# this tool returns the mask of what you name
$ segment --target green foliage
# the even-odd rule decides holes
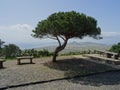
[[[54,53],[47,51],[49,50],[43,49],[45,50],[40,50],[40,51],[33,49],[25,49],[27,50],[23,50],[21,54],[21,56],[34,56],[34,58],[45,57],[54,55],[52,54]]]
[[[120,53],[120,41],[119,43],[112,46],[109,51],[113,52]]]
[[[87,54],[94,53],[90,50],[86,51],[76,52],[70,52],[62,54],[59,55],[61,56],[65,56],[74,55],[78,55]]]
[[[81,55],[83,53],[79,52],[70,52],[68,53],[60,54],[60,56],[64,56],[75,55]]]
[[[101,31],[99,27],[97,27],[97,20],[96,20],[92,17],[84,15],[86,14],[81,13],[81,14],[74,11],[70,11],[72,12],[61,12],[55,13],[51,15],[46,19],[42,21],[40,21],[35,29],[36,30],[33,30],[34,35],[33,36],[37,38],[43,38],[45,36],[54,37],[58,36],[62,36],[62,37],[70,39],[71,38],[78,38],[82,39],[85,36],[89,36],[95,38],[99,38],[96,36],[101,34]]]
[[[7,59],[9,58],[11,59],[11,58],[15,58],[16,56],[19,56],[21,54],[21,51],[20,48],[16,45],[15,44],[8,44],[8,45],[4,45],[5,42],[0,39],[0,57],[5,57]],[[4,46],[3,45],[4,45]]]
[[[21,54],[21,50],[20,49],[17,45],[13,44],[8,44],[10,45],[5,45],[3,48],[3,54],[7,60],[7,58],[14,58],[15,58],[15,57],[20,55]]]
[[[40,50],[39,51],[34,49],[26,49],[22,51],[21,56],[34,56],[34,58],[46,57],[53,56],[53,52],[50,52],[47,50],[46,49]],[[70,52],[62,54],[58,54],[61,56],[64,56],[75,55],[88,54],[92,51],[89,50],[88,51],[74,52]]]
[[[62,12],[54,13],[51,15],[46,19],[39,22],[37,26],[33,31],[34,34],[32,34],[33,37],[38,38],[42,38],[46,37],[54,39],[58,41],[59,45],[55,50],[53,56],[53,62],[57,62],[56,61],[57,54],[65,48],[69,39],[74,38],[79,38],[81,39],[87,36],[91,37],[95,39],[101,39],[99,35],[101,34],[101,30],[97,25],[97,20],[96,20],[92,17],[84,15],[86,14],[75,12],[76,11],[72,11],[70,12]],[[65,41],[63,42],[63,44],[61,40]]]

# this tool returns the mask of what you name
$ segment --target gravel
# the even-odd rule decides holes
[[[116,72],[112,72],[96,75],[90,76],[82,78],[74,78],[67,80],[54,81],[52,82],[40,84],[31,85],[27,86],[14,88],[8,89],[6,90],[120,90],[120,71]]]
[[[107,67],[90,62],[87,61],[87,62],[81,58],[82,59],[75,59],[71,56],[67,57],[60,57],[58,63],[55,63],[51,65],[51,57],[45,58],[41,58],[35,59],[32,61],[36,64],[27,64],[28,60],[24,60],[21,62],[27,63],[22,65],[17,65],[17,61],[16,60],[10,61],[5,62],[4,65],[5,68],[4,69],[0,69],[0,88],[5,87],[13,86],[17,86],[18,85],[18,87],[10,88],[7,90],[81,90],[85,90],[90,88],[91,90],[94,88],[104,87],[109,86],[111,90],[112,90],[112,85],[115,89],[116,88],[116,84],[119,88],[119,84],[120,78],[119,79],[120,72],[114,75],[114,73],[111,77],[110,76],[106,74],[105,76],[103,75],[102,77],[98,75],[98,77],[95,76],[86,78],[78,78],[66,80],[62,80],[54,81],[46,83],[41,83],[31,84],[34,82],[38,82],[47,80],[51,80],[71,76],[88,73],[98,72],[114,69],[110,67]],[[114,83],[109,83],[107,82],[113,82]],[[23,84],[26,84],[28,83],[30,84],[26,85]],[[113,80],[109,81],[109,79],[111,79]],[[19,86],[19,85],[23,85],[25,86]],[[106,80],[105,77],[108,77]],[[106,83],[102,83],[105,81]],[[118,75],[119,76],[116,76],[115,75]],[[112,81],[116,80],[115,81],[115,82]],[[97,84],[97,85],[94,84],[98,83]],[[73,59],[71,59],[72,57]],[[113,76],[115,77],[113,78]],[[102,90],[101,88],[100,90]],[[117,88],[116,90],[118,90]],[[66,58],[68,59],[65,59]],[[74,63],[73,61],[74,60]],[[100,70],[102,71],[99,71]]]

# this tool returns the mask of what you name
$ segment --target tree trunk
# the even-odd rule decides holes
[[[66,47],[67,43],[68,40],[64,40],[66,41],[62,44],[64,45],[59,46],[56,48],[53,56],[53,60],[51,61],[56,62],[56,58],[59,52],[61,51]]]
[[[56,58],[59,51],[58,52],[59,48],[58,46],[55,50],[54,54],[53,55],[53,62],[56,62]]]

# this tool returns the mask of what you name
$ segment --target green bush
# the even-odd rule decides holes
[[[4,55],[6,59],[11,58],[9,59],[14,58],[20,55],[21,54],[21,50],[17,45],[13,44],[7,44],[9,45],[4,45],[3,49],[2,47],[3,51],[2,49],[3,57]]]
[[[120,41],[119,43],[112,46],[109,51],[113,52],[120,53]]]
[[[34,56],[34,58],[45,57],[54,55],[52,54],[54,53],[47,51],[49,50],[44,49],[39,51],[34,49],[27,49],[22,51],[22,55],[20,56]]]

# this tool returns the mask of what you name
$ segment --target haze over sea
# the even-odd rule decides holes
[[[89,16],[91,16],[95,18],[98,22],[98,26],[100,26],[102,31],[102,35],[100,35],[104,38],[101,40],[95,40],[91,38],[88,37],[83,39],[84,40],[74,39],[73,39],[68,42],[72,42],[75,41],[80,43],[81,42],[89,42],[100,43],[108,45],[112,45],[117,43],[120,42],[120,17],[119,19],[120,14],[119,10],[120,6],[120,1],[118,0],[91,0],[93,1],[87,0],[76,0],[72,1],[68,0],[62,1],[54,0],[50,1],[52,0],[0,0],[0,39],[6,42],[4,43],[7,44],[12,43],[18,45],[21,49],[28,48],[34,48],[39,47],[50,46],[55,44],[56,46],[57,42],[56,41],[49,39],[36,39],[31,36],[32,32],[32,31],[36,26],[38,22],[45,19],[50,15],[53,13],[61,11],[71,11],[73,10],[77,12],[84,13]]]

